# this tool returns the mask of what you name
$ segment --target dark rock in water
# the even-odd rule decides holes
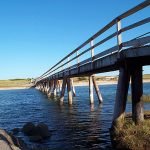
[[[30,141],[35,142],[39,142],[46,138],[50,137],[50,133],[47,125],[43,123],[39,123],[36,127],[33,123],[30,122],[28,123],[27,123],[24,125],[22,130],[25,134],[29,136]]]
[[[21,131],[20,130],[19,128],[15,128],[12,130],[13,134],[17,134]]]
[[[34,135],[35,133],[35,125],[31,122],[29,122],[24,125],[22,130],[25,134],[31,136],[29,135]]]
[[[29,136],[30,141],[33,142],[39,142],[43,140],[43,138],[41,136],[37,135],[35,136]]]
[[[48,138],[50,135],[48,128],[48,126],[47,125],[43,123],[39,123],[36,127],[36,135],[38,135],[42,137],[43,138]]]

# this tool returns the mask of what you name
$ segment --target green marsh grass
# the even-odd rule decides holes
[[[150,95],[143,95],[141,99],[142,99],[143,102],[150,102]],[[128,96],[128,101],[131,102],[131,95]]]
[[[15,87],[23,87],[29,84],[30,82],[30,80],[28,79],[13,79],[9,80],[0,80],[0,88],[4,88]]]
[[[136,149],[143,150],[148,150],[148,149],[150,146],[150,118],[148,119],[147,119],[139,125],[135,125],[131,120],[131,117],[130,119],[126,119],[124,123],[122,128],[115,128],[114,135],[115,138],[113,139],[115,140],[117,144],[117,148],[123,149],[138,150]],[[149,113],[150,115],[150,112]]]

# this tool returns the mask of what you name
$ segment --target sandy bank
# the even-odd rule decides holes
[[[113,85],[119,83],[116,81],[97,81],[97,84],[100,85]],[[87,82],[74,82],[74,86],[87,86],[90,84]],[[150,83],[150,80],[145,80],[142,82],[146,83]]]
[[[102,81],[97,81],[97,84],[100,85],[108,85],[117,84],[117,82],[116,81],[112,81],[106,82],[108,81],[100,82]],[[90,84],[87,82],[76,82],[75,81],[74,86],[88,86]]]
[[[29,89],[31,87],[3,87],[1,88],[0,86],[0,90],[14,90],[25,89]]]

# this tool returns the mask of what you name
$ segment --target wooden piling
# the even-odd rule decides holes
[[[89,92],[90,100],[90,104],[93,104],[94,102],[93,88],[93,85],[92,76],[93,75],[89,76]]]
[[[57,94],[60,95],[60,82],[61,81],[57,80]]]
[[[132,67],[131,77],[131,81],[132,97],[132,118],[135,123],[136,124],[140,124],[144,119],[143,104],[142,100],[143,90],[142,75],[142,66],[141,66],[137,64]]]
[[[41,92],[41,83],[39,83],[39,89]]]
[[[51,97],[52,93],[53,85],[53,80],[51,80],[50,83],[50,87],[49,91],[47,95],[49,97]]]
[[[67,79],[65,77],[63,80],[61,93],[60,99],[60,103],[62,103],[64,101],[64,97],[66,86]]]
[[[101,103],[103,102],[103,101],[101,93],[95,79],[95,76],[92,76],[93,84],[98,98],[100,104]]]
[[[48,82],[48,89],[47,94],[48,94],[50,90],[50,85],[51,87],[50,83],[51,84],[49,80]]]
[[[71,83],[71,79],[69,78],[67,78],[67,87],[68,97],[68,101],[69,105],[72,105],[72,92]]]
[[[74,84],[73,79],[71,79],[71,83],[73,95],[75,98],[76,94]]]
[[[44,82],[44,88],[43,92],[45,93],[46,89],[46,82]]]
[[[48,86],[47,95],[47,97],[50,91],[51,81],[48,81]]]
[[[45,93],[47,94],[48,93],[49,85],[49,81],[47,79],[46,85],[46,89]]]
[[[54,82],[53,95],[53,97],[56,97],[57,95],[57,80],[56,79],[52,82]]]
[[[42,84],[42,91],[44,94],[45,86],[44,81]]]
[[[111,125],[115,126],[119,126],[123,124],[125,113],[126,104],[128,92],[130,77],[130,73],[128,69],[124,67],[121,67],[119,71],[119,76],[117,88],[116,95],[115,105],[114,109],[113,120],[113,124]]]

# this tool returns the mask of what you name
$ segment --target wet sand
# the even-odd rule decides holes
[[[11,90],[24,89],[29,89],[31,87],[0,87],[0,90]]]

